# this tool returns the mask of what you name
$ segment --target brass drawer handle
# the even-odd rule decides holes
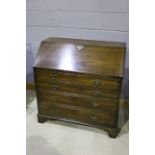
[[[98,118],[96,116],[92,116],[91,119],[91,120],[96,121]]]
[[[57,78],[52,76],[51,79],[53,80],[57,80],[55,79]]]
[[[99,92],[101,91],[95,91],[94,93],[93,91],[93,96],[98,97],[102,96],[103,95]]]
[[[96,79],[93,83],[93,85],[98,85],[102,82],[101,81],[97,79],[97,81]]]
[[[92,106],[96,108],[99,104],[94,102],[93,101]]]

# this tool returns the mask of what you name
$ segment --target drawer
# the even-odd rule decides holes
[[[45,101],[47,102],[54,103],[58,103],[66,105],[69,105],[77,107],[87,108],[94,109],[99,111],[103,111],[116,112],[118,109],[118,100],[103,99],[98,99],[91,97],[81,97],[76,95],[72,95],[60,93],[53,93],[50,91],[45,91],[39,90],[41,91],[37,91],[38,101],[41,102]]]
[[[66,119],[70,119],[72,120],[84,122],[96,125],[104,125],[115,126],[117,118],[116,115],[116,113],[111,114],[107,112],[98,112],[91,110],[80,109],[69,106],[65,106],[60,104],[54,104],[56,103],[50,104],[52,103],[43,102],[43,103],[39,105],[39,113],[43,115],[53,116],[62,118]]]
[[[118,99],[119,97],[119,91],[108,90],[102,89],[94,89],[96,88],[91,89],[87,88],[89,87],[76,85],[66,84],[61,84],[63,83],[59,84],[57,83],[53,84],[41,83],[36,83],[36,88],[40,90],[40,89],[44,90],[48,90],[54,92],[64,92],[68,93],[81,95],[86,96],[93,96],[99,98],[97,97],[111,98]]]
[[[96,75],[92,75],[79,73],[69,72],[53,70],[45,69],[40,69],[34,68],[35,81],[38,82],[44,82],[48,83],[54,81],[56,82],[57,81],[67,82],[80,84],[85,85],[89,85],[93,87],[93,88],[100,87],[104,87],[105,89],[116,90],[120,88],[121,79],[116,77],[109,77]]]

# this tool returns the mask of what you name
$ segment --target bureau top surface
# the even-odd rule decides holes
[[[123,71],[125,52],[125,44],[123,43],[109,42],[98,41],[80,40],[76,39],[54,38],[49,38],[41,42],[41,44],[34,64],[34,67],[41,68],[54,69],[75,72],[94,74],[104,75],[109,76],[113,76],[122,77],[123,75]]]

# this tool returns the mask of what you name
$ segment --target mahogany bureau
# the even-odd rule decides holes
[[[118,121],[119,105],[121,86],[122,81],[123,77],[123,72],[125,52],[125,43],[121,43],[96,41],[83,40],[59,38],[49,38],[43,41],[42,40],[34,65],[34,75],[36,91],[37,95],[38,113],[38,122],[42,123],[48,120],[59,120],[82,124],[92,126],[103,129],[108,132],[110,137],[116,137],[120,130],[118,126]]]

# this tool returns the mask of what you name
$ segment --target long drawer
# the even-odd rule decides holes
[[[95,75],[84,74],[80,73],[68,72],[56,70],[46,69],[42,69],[34,68],[35,81],[40,82],[49,83],[54,81],[58,81],[74,83],[85,85],[89,85],[93,87],[99,87],[97,86],[104,87],[106,89],[114,90],[118,90],[120,87],[121,79],[119,78],[114,77],[110,77]]]
[[[100,125],[106,125],[115,126],[116,122],[116,118],[115,113],[113,114],[107,112],[101,113],[103,112],[98,112],[91,110],[79,109],[74,107],[61,105],[62,104],[57,104],[53,103],[53,104],[47,102],[43,102],[42,105],[40,102],[39,107],[39,113],[43,115],[53,116],[60,117],[68,119],[71,119],[79,121],[86,122],[91,124]]]
[[[74,85],[74,86],[69,84],[65,85],[67,84],[54,84],[40,83],[36,83],[36,85],[37,89],[50,90],[48,91],[59,92],[65,92],[75,94],[87,96],[101,97],[110,98],[118,99],[119,97],[119,91],[110,91],[102,89],[101,90],[99,89],[90,89],[84,86],[80,87],[82,86]]]
[[[114,100],[103,98],[86,97],[82,97],[78,95],[72,95],[65,93],[58,93],[46,90],[38,90],[37,93],[39,103],[44,101],[49,102],[53,102],[51,103],[57,102],[65,105],[69,105],[73,106],[80,107],[88,108],[100,111],[105,111],[116,112],[118,109],[118,100]]]

